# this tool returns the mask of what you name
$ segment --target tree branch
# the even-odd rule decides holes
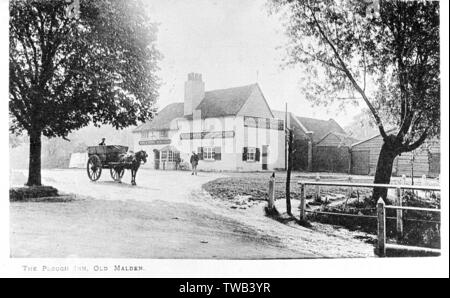
[[[385,131],[384,127],[379,116],[377,112],[367,97],[363,89],[359,85],[354,78],[350,71],[347,67],[333,43],[329,39],[323,30],[318,21],[316,17],[313,9],[307,4],[306,5],[310,11],[313,18],[315,24],[320,34],[326,43],[329,45],[342,68],[344,73],[345,73],[353,85],[355,89],[359,92],[375,118],[375,122],[379,129],[381,135],[383,139],[387,139],[387,135]]]
[[[402,147],[402,152],[409,152],[414,150],[421,146],[424,142],[428,136],[428,128],[426,128],[424,132],[417,141],[409,145],[405,146]]]
[[[324,64],[334,68],[340,71],[344,72],[344,69],[338,66],[334,63],[331,61],[327,61],[316,56],[308,52],[301,48],[299,48],[300,51],[314,59]]]

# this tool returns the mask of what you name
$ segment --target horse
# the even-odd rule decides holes
[[[123,169],[127,169],[131,170],[131,183],[132,185],[136,185],[136,174],[140,166],[142,161],[146,164],[147,160],[148,154],[143,150],[140,151],[135,153],[129,153],[121,154],[119,157],[119,161],[121,164],[121,168]]]

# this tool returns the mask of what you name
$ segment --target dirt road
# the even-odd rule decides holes
[[[11,257],[95,257],[118,258],[213,258],[240,259],[293,258],[348,257],[373,257],[373,246],[354,239],[342,231],[320,232],[298,226],[282,224],[264,216],[262,211],[263,203],[246,210],[231,209],[220,202],[214,200],[201,190],[201,185],[224,175],[209,173],[201,173],[196,178],[185,172],[143,170],[138,173],[137,187],[130,186],[128,172],[121,183],[112,182],[108,172],[104,172],[101,179],[95,183],[89,181],[84,170],[50,170],[42,172],[44,184],[54,186],[62,192],[76,194],[78,201],[67,203],[12,203],[10,208],[11,216]],[[24,181],[12,181],[20,184]]]

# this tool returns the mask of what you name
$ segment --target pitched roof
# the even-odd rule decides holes
[[[304,117],[297,117],[297,120],[309,131],[313,131],[313,142],[318,142],[319,141],[330,132],[334,132],[338,133],[345,134],[344,129],[333,119],[325,120],[321,120],[312,118]]]
[[[374,135],[373,136],[361,141],[357,142],[353,144],[352,143],[352,147],[362,144],[376,138],[382,136],[380,135],[382,134],[378,133]],[[397,132],[397,129],[393,128],[388,128],[390,129],[385,130],[387,134]]]
[[[257,84],[243,86],[225,89],[214,90],[205,92],[205,97],[196,108],[196,110],[200,110],[202,118],[216,117],[220,117],[232,115],[237,115],[244,105],[252,93],[255,87],[257,89]]]
[[[143,124],[136,128],[133,132],[138,132],[148,130],[163,130],[170,129],[170,125],[171,121],[177,118],[182,118],[184,114],[184,103],[172,103],[162,109],[154,119]]]
[[[317,145],[319,144],[329,136],[332,135],[336,136],[340,141],[342,145],[346,145],[349,146],[360,140],[354,138],[350,136],[349,135],[331,131],[331,132],[328,133],[321,139],[316,143]]]

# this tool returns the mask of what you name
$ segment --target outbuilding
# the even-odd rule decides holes
[[[434,138],[423,143],[422,146],[412,152],[403,153],[394,160],[392,176],[400,176],[404,175],[409,176],[415,176],[419,177],[425,175],[428,177],[437,177],[440,173],[440,142],[438,138]],[[382,137],[378,134],[370,138],[356,143],[351,146],[351,173],[359,175],[374,175],[376,170],[378,159],[383,141]]]

